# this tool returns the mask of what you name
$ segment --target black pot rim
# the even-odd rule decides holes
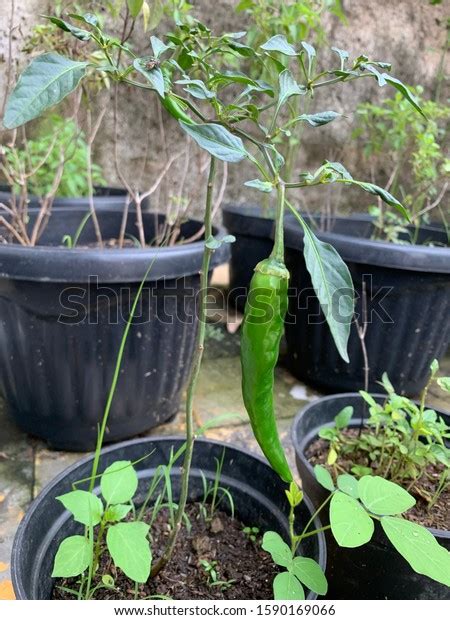
[[[450,248],[431,247],[423,245],[404,245],[372,240],[365,238],[328,232],[317,232],[317,236],[320,240],[331,244],[339,253],[344,261],[355,263],[412,271],[450,274]],[[285,219],[285,244],[290,249],[299,250],[303,249],[303,232],[299,224],[290,218]],[[365,222],[361,216],[355,216],[354,221]]]
[[[344,401],[350,397],[357,397],[361,398],[360,394],[356,392],[347,392],[349,393],[335,394],[319,398],[310,403],[300,410],[294,419],[291,429],[291,439],[296,456],[315,479],[314,470],[309,461],[305,455],[305,450],[311,441],[312,432],[305,436],[300,440],[298,440],[298,427],[303,416],[308,415],[314,408],[322,403],[334,400],[340,400]],[[450,530],[442,530],[435,528],[427,528],[432,534],[441,538],[446,538],[450,539]],[[386,394],[378,393],[371,393],[371,396],[376,399],[386,400]],[[446,412],[441,410],[435,410],[438,414],[450,416],[450,412]],[[360,418],[355,418],[351,426],[359,426]],[[313,436],[318,437],[317,432]]]
[[[25,515],[19,525],[14,538],[13,543],[11,557],[11,575],[14,591],[20,600],[26,599],[26,594],[21,587],[19,575],[16,567],[18,566],[18,557],[26,536],[27,527],[33,515],[35,508],[40,502],[42,497],[50,493],[54,486],[62,480],[69,474],[80,466],[85,464],[93,460],[94,454],[84,457],[65,469],[48,483],[44,487],[37,496],[30,504]],[[134,439],[115,444],[102,449],[102,454],[107,454],[126,447],[151,442],[184,441],[184,436],[169,435],[167,436],[158,436]],[[211,444],[220,447],[231,449],[248,457],[249,456],[268,466],[267,461],[259,455],[252,452],[246,451],[232,444],[220,441],[203,438],[198,438],[194,443]],[[325,536],[323,532],[317,533],[319,555],[318,562],[323,570],[326,565],[326,549]],[[304,496],[303,500],[312,516],[314,512],[314,508],[308,497]]]
[[[90,277],[95,276],[100,282],[111,283],[141,282],[148,268],[154,261],[147,280],[154,281],[161,278],[173,278],[199,274],[204,247],[204,241],[200,240],[185,245],[157,248],[88,249],[84,248],[68,248],[57,246],[38,246],[30,247],[17,244],[8,244],[0,245],[0,278],[50,283],[56,282],[69,283],[81,283],[89,281]],[[211,269],[227,261],[230,253],[229,244],[223,243],[211,256]],[[63,207],[57,207],[52,210],[52,214],[60,219],[68,211]],[[221,241],[226,234],[223,228],[215,227],[214,234],[216,240]],[[102,217],[117,216],[117,210],[102,209]],[[81,219],[86,212],[81,209],[71,209],[71,214],[79,214]],[[195,223],[202,224],[197,220],[189,220]]]

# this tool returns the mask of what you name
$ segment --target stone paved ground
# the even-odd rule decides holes
[[[6,415],[4,405],[0,400],[0,599],[14,598],[9,572],[12,541],[18,525],[29,503],[54,476],[80,458],[80,454],[49,451],[42,441],[31,438],[22,433]],[[253,451],[259,451],[251,432],[240,394],[239,333],[229,334],[223,325],[210,330],[198,388],[195,407],[196,422],[200,426],[212,419],[225,414],[235,414],[205,434],[210,438],[230,442]],[[281,367],[277,367],[275,391],[280,432],[293,468],[293,451],[288,437],[293,416],[309,401],[319,397],[318,393],[301,384]],[[148,435],[163,434],[184,434],[183,414],[182,410],[172,422],[151,431]],[[445,404],[436,391],[430,394],[430,405],[450,409],[449,403]],[[450,375],[450,356],[442,366],[446,373]]]

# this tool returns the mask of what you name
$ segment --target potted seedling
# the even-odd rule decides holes
[[[288,41],[306,41],[315,46],[318,51],[326,46],[327,38],[322,23],[324,15],[332,15],[344,22],[345,17],[339,0],[323,3],[315,3],[310,0],[281,2],[274,2],[270,0],[244,0],[236,5],[237,14],[246,16],[249,21],[248,38],[249,45],[257,49],[274,36],[281,35]],[[237,238],[231,249],[230,272],[230,298],[240,310],[244,308],[250,282],[255,265],[270,253],[272,244],[271,238],[274,226],[275,207],[268,194],[260,194],[261,198],[255,198],[252,203],[239,204],[229,203],[223,205],[223,221],[228,231]],[[287,130],[280,140],[278,136],[275,143],[285,159],[284,179],[289,181],[296,167],[298,156],[301,151],[302,126],[297,126],[293,132]],[[292,121],[309,110],[310,100],[295,96],[281,114]],[[263,71],[250,69],[251,77],[270,83],[276,82],[279,70],[273,63],[265,63]],[[287,68],[289,61],[289,56],[273,50],[275,59]],[[291,65],[291,69],[298,78],[295,69]],[[289,53],[289,44],[285,48]]]
[[[267,57],[246,44],[243,33],[228,33],[217,37],[200,22],[179,23],[176,31],[163,40],[151,37],[152,55],[138,59],[127,46],[122,46],[121,64],[113,61],[117,41],[109,37],[91,17],[77,16],[110,62],[110,78],[152,91],[166,110],[179,121],[180,128],[211,156],[204,217],[205,244],[200,278],[199,317],[194,359],[186,400],[186,436],[182,439],[139,440],[101,451],[110,410],[106,407],[94,456],[61,475],[32,506],[18,532],[13,553],[14,586],[20,598],[51,597],[54,578],[76,580],[56,584],[73,598],[96,598],[106,588],[125,598],[159,597],[158,584],[171,565],[194,518],[211,521],[210,533],[221,533],[213,511],[204,505],[217,505],[217,498],[241,519],[240,532],[252,545],[243,527],[256,527],[263,534],[262,547],[281,569],[272,569],[274,598],[293,599],[326,594],[322,540],[323,527],[294,481],[278,435],[273,400],[273,377],[287,304],[288,272],[284,265],[283,218],[289,184],[282,179],[284,159],[274,144],[280,111],[289,99],[320,85],[321,77],[314,78],[314,54],[305,43],[301,54],[308,83],[302,88],[287,69],[275,62],[280,70],[275,85],[263,87],[247,75],[227,71],[227,58],[242,55],[258,63]],[[272,468],[248,454],[244,463],[234,448],[220,446],[220,455],[212,442],[194,442],[200,431],[194,427],[194,399],[205,343],[207,288],[211,259],[229,239],[214,239],[212,226],[213,200],[217,160],[233,163],[248,161],[258,172],[258,178],[249,181],[247,185],[277,194],[276,234],[272,253],[256,267],[244,318],[241,343],[243,397],[257,442]],[[321,244],[301,217],[297,215],[310,243],[307,254],[318,291],[343,282],[352,289],[348,271],[334,248]],[[223,597],[232,597],[236,579],[228,566],[198,550],[198,570],[208,586]],[[344,356],[354,301],[347,297],[347,326],[331,324],[338,345]],[[50,505],[54,507],[51,537],[30,535],[38,529],[44,514],[49,523]],[[115,370],[117,376],[126,340],[139,301],[137,295],[128,320]],[[160,518],[160,509],[164,508],[167,534],[162,541],[150,526]],[[35,80],[29,80],[26,97],[19,102],[22,113],[28,111],[30,98],[36,99]],[[245,103],[229,102],[227,86],[246,89]],[[379,193],[403,211],[402,205],[375,185],[356,182],[366,191]],[[37,58],[22,76],[22,86],[34,74],[35,64],[49,61]],[[144,489],[132,502],[138,483],[131,464],[138,468]],[[420,555],[426,571],[432,571],[434,556]],[[142,293],[147,276],[158,264],[157,256],[143,277],[138,294]],[[334,179],[341,169],[325,167],[324,179]],[[199,478],[204,499],[196,514]],[[268,129],[257,122],[261,113],[269,117]],[[254,121],[253,130],[241,129],[242,121]],[[56,501],[55,495],[75,518],[75,523]],[[39,84],[39,92],[49,88],[46,78]],[[257,510],[249,511],[255,497],[259,498]],[[350,78],[362,75],[357,64]],[[33,549],[24,542],[30,538],[36,541]],[[349,77],[345,72],[339,72],[339,82]],[[113,381],[110,392],[109,406],[116,386]],[[405,95],[415,103],[408,90],[402,86]],[[269,101],[258,101],[265,94]]]
[[[327,499],[330,490],[339,493],[336,488],[351,495],[353,506],[364,506],[372,511],[375,527],[355,507],[354,520],[348,520],[349,534],[345,541],[343,533],[339,533],[339,501],[332,498],[328,513],[331,530],[341,546],[337,546],[328,535],[328,575],[333,595],[340,598],[352,597],[356,585],[362,598],[401,598],[449,599],[450,593],[450,538],[448,514],[450,483],[450,415],[427,406],[427,390],[435,382],[449,395],[450,382],[448,377],[437,377],[438,365],[436,361],[418,403],[396,393],[387,375],[383,376],[382,384],[387,394],[352,393],[325,397],[306,407],[295,420],[292,434],[298,467],[305,490],[317,506]],[[434,575],[424,570],[420,558],[421,547],[431,553],[435,550],[435,576],[441,573],[441,585],[429,579]],[[369,542],[364,549],[363,560],[355,534],[362,531]],[[396,500],[384,498],[384,491],[389,492],[393,483],[400,486]],[[419,575],[389,546],[389,542],[407,559]],[[367,480],[371,480],[376,493],[371,493]],[[432,534],[441,546],[437,549]],[[403,517],[393,516],[404,512]]]
[[[325,228],[320,228],[323,216],[311,216],[311,223],[319,229],[319,238],[337,249],[349,267],[358,296],[356,312],[361,317],[366,305],[368,321],[366,343],[370,364],[369,389],[374,390],[383,372],[387,371],[397,391],[410,395],[417,395],[427,382],[428,370],[431,360],[445,356],[450,340],[450,267],[448,191],[449,160],[444,149],[445,129],[450,117],[450,109],[447,105],[426,99],[421,88],[413,89],[425,115],[418,114],[398,92],[395,97],[384,99],[380,105],[365,103],[358,107],[354,138],[360,137],[364,145],[364,160],[374,175],[377,169],[386,190],[399,197],[410,213],[410,223],[406,222],[393,207],[377,197],[369,208],[369,215],[334,216],[330,219],[325,218]],[[299,250],[303,242],[294,225],[288,223],[286,236],[288,265],[292,268],[293,285],[304,289],[298,299],[293,299],[290,311],[296,317],[287,328],[288,352],[287,364],[297,377],[327,391],[352,391],[362,384],[364,359],[356,327],[352,327],[349,345],[351,362],[346,365],[332,350],[332,341],[315,298],[308,294],[311,283]],[[378,79],[382,85],[385,79],[381,73]]]

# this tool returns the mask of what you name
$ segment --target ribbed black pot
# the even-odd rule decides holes
[[[236,518],[249,525],[257,527],[263,532],[274,529],[287,540],[289,530],[286,516],[288,509],[284,484],[263,459],[223,443],[197,439],[194,449],[189,489],[189,501],[201,501],[203,494],[202,472],[209,482],[215,479],[216,461],[225,452],[220,483],[230,491],[234,501]],[[14,589],[17,599],[24,600],[50,599],[53,585],[51,575],[54,556],[62,538],[82,532],[82,527],[71,519],[70,515],[55,498],[71,490],[72,483],[90,476],[92,465],[92,457],[88,457],[67,469],[45,488],[31,505],[19,527],[13,543],[11,570]],[[139,485],[135,502],[138,507],[144,500],[149,483],[158,466],[168,463],[172,446],[176,450],[183,444],[184,438],[139,438],[103,450],[99,468],[100,472],[116,460],[129,460],[135,463],[139,478]],[[305,539],[300,553],[313,558],[325,569],[326,563],[326,550],[323,533]],[[310,501],[306,497],[297,514],[297,523],[306,524],[312,514]],[[174,502],[179,498],[181,468],[179,462],[172,470]],[[314,523],[315,529],[322,526],[317,518]],[[308,592],[308,599],[315,599],[317,595]],[[100,490],[98,486],[93,490],[98,494]]]
[[[124,188],[106,187],[96,187],[93,199],[94,201],[94,206],[96,210],[105,209],[116,209],[123,210],[126,204],[128,192]],[[60,197],[56,196],[52,204],[55,209],[60,207],[89,210],[90,206],[89,198],[85,197]],[[8,186],[0,185],[0,202],[8,205],[11,199],[11,193]],[[29,195],[28,208],[33,209],[40,208],[41,205],[39,196]],[[149,203],[148,199],[144,199],[142,206],[144,210],[148,207]]]
[[[374,535],[369,543],[359,548],[340,548],[329,531],[326,536],[328,553],[327,574],[329,582],[329,597],[337,599],[393,599],[397,600],[412,599],[450,599],[450,589],[422,575],[415,573],[409,565],[391,545],[380,526],[376,523]],[[294,420],[292,431],[292,439],[295,451],[297,466],[305,493],[309,496],[314,506],[319,507],[329,494],[316,480],[313,469],[306,456],[309,445],[316,439],[321,428],[333,425],[335,416],[346,406],[353,406],[354,410],[351,426],[358,427],[363,416],[367,417],[363,399],[356,392],[325,397],[313,402],[302,410]],[[450,550],[450,531],[439,530],[429,528],[440,544]],[[385,396],[374,393],[375,400],[380,403],[384,402]],[[448,424],[450,424],[450,414],[438,411]],[[328,514],[325,510],[320,516],[324,523],[328,523]]]
[[[38,247],[24,247],[14,244],[0,245],[0,388],[12,416],[23,430],[46,440],[52,448],[68,450],[91,450],[95,445],[98,424],[102,417],[123,333],[135,295],[148,267],[152,265],[125,348],[122,367],[108,423],[106,441],[117,441],[134,435],[162,423],[176,414],[192,360],[197,321],[196,304],[204,244],[200,241],[172,247],[152,248],[97,249],[84,247],[95,240],[92,222],[88,220],[75,250],[60,246],[64,234],[74,235],[86,211],[61,208],[55,209]],[[98,216],[104,239],[117,238],[122,218],[120,211],[100,210]],[[150,213],[143,217],[147,241],[151,241],[162,218]],[[224,244],[213,254],[211,267],[228,260],[228,245]],[[189,221],[182,226],[181,235],[187,239],[199,229],[200,222]],[[137,237],[136,224],[130,216],[127,235]]]
[[[431,361],[444,357],[450,341],[450,248],[424,245],[403,245],[374,241],[370,239],[373,224],[365,217],[335,218],[332,232],[316,233],[320,239],[334,246],[349,268],[357,296],[356,313],[362,321],[362,300],[364,281],[368,308],[368,327],[365,341],[369,360],[369,389],[373,391],[385,370],[398,393],[417,395],[426,383]],[[349,343],[349,365],[340,358],[314,292],[303,256],[303,234],[296,222],[286,219],[285,229],[286,263],[291,273],[290,287],[293,287],[286,326],[286,336],[288,348],[287,364],[292,373],[300,379],[325,391],[338,392],[359,390],[364,383],[363,355],[355,324],[352,325]],[[443,230],[431,227],[420,230],[419,241],[432,240],[445,246],[447,238]]]
[[[273,210],[264,211],[261,206],[251,205],[240,205],[228,204],[223,207],[223,223],[230,234],[234,235],[236,239],[231,248],[230,273],[230,286],[229,299],[239,310],[243,311],[250,281],[253,275],[254,268],[258,262],[268,257],[272,249],[273,242],[271,237],[274,225]]]

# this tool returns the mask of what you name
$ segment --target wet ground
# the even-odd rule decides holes
[[[10,577],[10,553],[15,532],[30,502],[53,477],[80,458],[80,454],[49,451],[44,442],[23,434],[6,415],[4,404],[0,399],[0,599],[14,598]],[[258,453],[259,449],[253,438],[241,397],[240,386],[239,333],[230,334],[224,324],[208,329],[208,339],[195,404],[196,424],[201,427],[207,421],[220,417],[220,424],[206,432],[207,437],[229,442]],[[291,463],[294,469],[294,459],[289,434],[293,417],[308,402],[319,397],[319,393],[302,384],[281,367],[277,367],[275,391],[279,429]],[[183,404],[174,421],[152,430],[148,435],[167,434],[184,434]],[[431,390],[429,404],[444,409],[449,407],[438,390]],[[441,363],[442,372],[450,375],[450,356]]]

